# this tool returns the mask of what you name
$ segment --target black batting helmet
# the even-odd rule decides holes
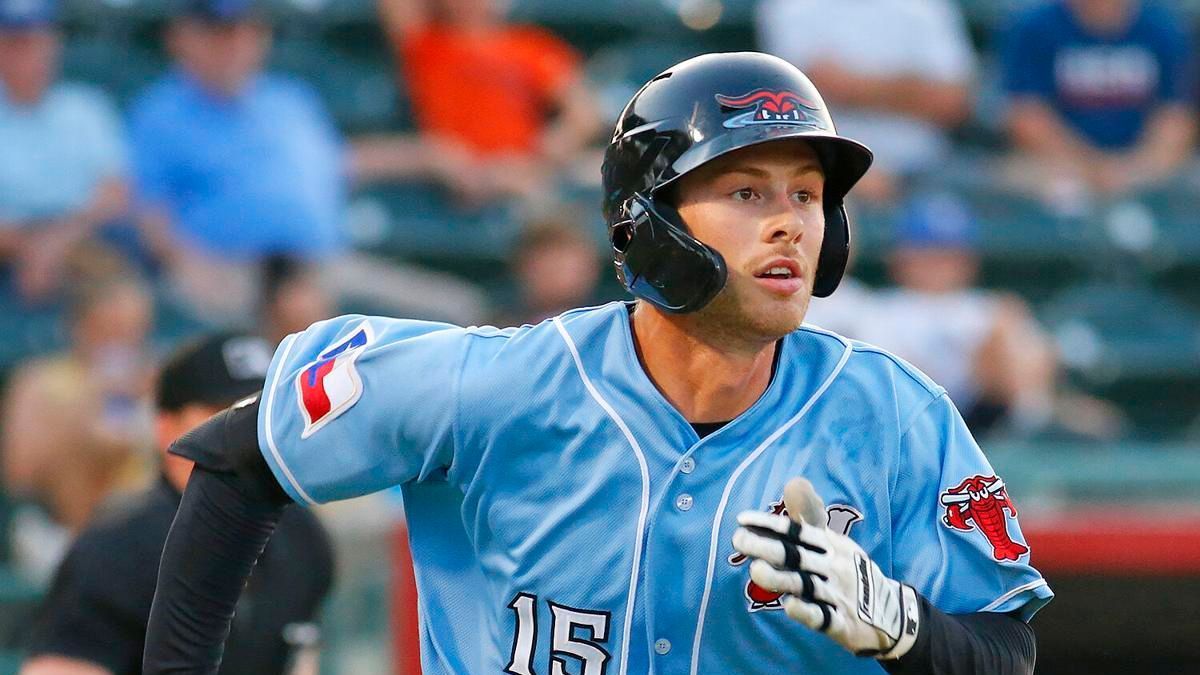
[[[814,296],[825,297],[837,289],[848,259],[850,231],[843,198],[872,165],[872,152],[860,143],[838,135],[820,93],[801,71],[781,58],[754,52],[706,54],[681,62],[648,81],[632,98],[621,115],[603,163],[604,213],[614,251],[614,263],[619,279],[630,292],[672,313],[694,312],[709,303],[726,284],[726,266],[721,254],[693,237],[672,204],[663,198],[662,189],[706,162],[735,150],[779,139],[800,138],[809,142],[820,158],[826,177],[824,196],[826,230],[813,287]]]

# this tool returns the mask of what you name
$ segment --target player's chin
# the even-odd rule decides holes
[[[796,330],[802,323],[808,307],[810,295],[804,291],[787,298],[769,298],[752,304],[748,317],[756,332],[766,338],[778,339]]]

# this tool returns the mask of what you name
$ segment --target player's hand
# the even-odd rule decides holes
[[[744,511],[737,517],[740,526],[733,536],[734,548],[753,559],[750,568],[751,578],[759,587],[784,594],[783,605],[787,615],[815,630],[823,632],[856,655],[887,659],[900,658],[913,646],[919,626],[919,614],[916,593],[912,588],[887,577],[853,539],[827,529],[824,507],[808,480],[796,478],[785,487],[785,501],[790,517],[758,511]]]

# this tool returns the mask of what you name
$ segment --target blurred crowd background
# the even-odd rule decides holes
[[[601,153],[620,109],[641,83],[683,58],[709,51],[762,50],[799,64],[823,91],[841,131],[875,149],[877,166],[850,198],[855,243],[851,275],[832,298],[814,301],[810,322],[883,346],[910,360],[948,388],[1019,504],[1034,557],[1060,595],[1044,614],[1043,672],[1065,672],[1087,654],[1121,672],[1183,672],[1195,663],[1200,567],[1200,322],[1199,1],[1058,0],[0,0],[0,369],[5,391],[0,428],[0,672],[16,671],[25,629],[70,542],[110,501],[147,483],[158,471],[153,383],[161,359],[183,342],[221,330],[247,331],[272,342],[336,312],[369,312],[470,324],[534,323],[567,308],[624,297],[611,271],[599,205]],[[384,496],[323,511],[339,554],[337,581],[325,614],[325,673],[408,672],[414,659],[398,501]]]

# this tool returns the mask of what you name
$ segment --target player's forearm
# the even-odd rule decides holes
[[[950,615],[939,610],[922,597],[919,601],[921,606],[920,630],[916,642],[907,654],[899,660],[880,662],[891,675],[978,675],[1031,675],[1034,670],[1036,646],[1034,633],[1028,624],[1005,614],[982,612],[964,615]]]
[[[288,502],[258,453],[255,425],[257,404],[225,410],[179,440],[171,450],[197,461],[165,545],[146,635],[143,670],[147,675],[173,673],[216,673],[239,595]]]
[[[156,591],[147,628],[143,667],[145,674],[208,674],[217,672],[239,595],[257,559],[278,522],[283,506],[254,499],[241,492],[235,476],[216,472],[197,466],[190,479],[163,551]]]

